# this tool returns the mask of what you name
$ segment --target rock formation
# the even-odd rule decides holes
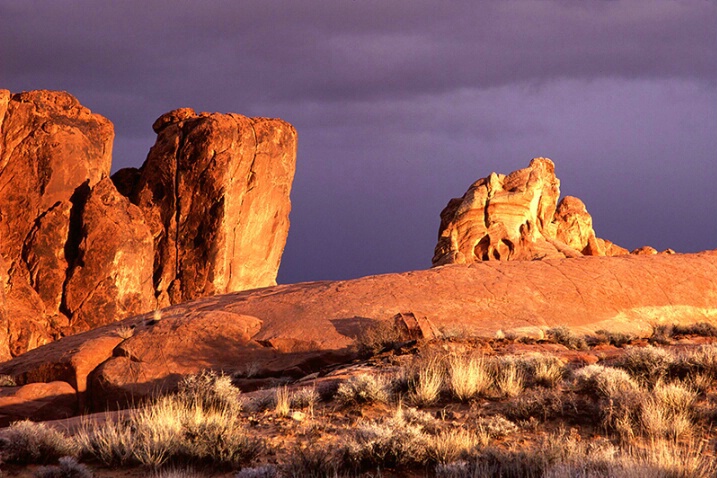
[[[491,260],[525,260],[589,256],[609,256],[627,254],[628,251],[610,242],[596,237],[592,225],[592,219],[581,200],[570,196],[564,198],[558,203],[560,183],[556,176],[553,162],[546,158],[534,158],[528,167],[505,175],[493,173],[489,176],[475,182],[461,198],[453,198],[441,213],[441,223],[433,260],[433,266],[457,263],[461,264]]]
[[[301,377],[328,363],[348,360],[346,352],[368,325],[402,319],[407,329],[420,329],[423,336],[435,335],[435,330],[491,337],[498,331],[538,336],[543,328],[566,325],[577,333],[604,330],[648,336],[656,324],[717,322],[717,251],[694,254],[633,255],[533,261],[490,261],[342,281],[295,284],[209,297],[163,309],[160,315],[146,314],[66,338],[27,353],[0,366],[0,374],[11,375],[18,384],[60,381],[70,383],[96,411],[133,396],[135,400],[156,390],[170,388],[183,375],[209,368],[230,374],[250,376],[259,381],[272,377]]]
[[[143,211],[155,239],[154,285],[161,305],[167,305],[218,293],[275,285],[275,280],[289,227],[290,191],[295,168],[296,132],[291,125],[278,119],[250,118],[233,114],[197,114],[189,108],[171,112],[159,118],[153,126],[159,136],[143,167],[135,173],[125,170],[118,172],[118,180],[131,198]]]
[[[198,115],[189,109],[176,110],[159,118],[153,126],[159,137],[141,169],[121,170],[109,179],[114,126],[107,119],[93,113],[66,92],[36,91],[14,94],[0,89],[0,329],[0,362],[61,337],[171,304],[208,295],[274,285],[289,226],[289,194],[294,173],[297,134],[292,126],[280,120],[204,113]]]

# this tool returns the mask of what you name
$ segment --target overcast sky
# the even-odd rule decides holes
[[[116,129],[113,169],[141,165],[155,138],[150,125],[163,113],[179,107],[284,118],[298,128],[299,144],[290,232],[278,282],[337,279],[430,267],[441,211],[451,197],[460,197],[472,182],[494,171],[504,173],[527,166],[533,156],[553,158],[563,194],[581,197],[592,214],[597,235],[630,249],[645,245],[685,252],[717,248],[717,2],[713,0],[480,1],[472,0],[324,0],[136,1],[0,0],[0,87],[16,92],[33,89],[65,89],[94,111],[112,120]]]

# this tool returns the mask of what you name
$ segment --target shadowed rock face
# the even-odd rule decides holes
[[[296,153],[296,132],[291,125],[279,120],[177,110],[160,117],[153,126],[159,136],[142,169],[121,170],[109,179],[114,126],[107,119],[92,113],[66,92],[37,91],[15,94],[0,89],[0,329],[0,362],[53,340],[156,308],[208,295],[274,285],[289,226],[290,196]]]
[[[462,197],[452,199],[441,213],[441,222],[438,241],[433,259],[433,266],[495,260],[527,260],[574,257],[585,255],[598,256],[628,254],[627,250],[596,237],[592,225],[592,219],[582,202],[577,198],[568,196],[558,203],[560,183],[556,176],[553,162],[546,158],[534,158],[528,167],[505,175],[495,173],[474,183]]]

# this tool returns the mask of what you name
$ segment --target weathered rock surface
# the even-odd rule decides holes
[[[18,420],[27,419],[38,421],[66,418],[76,415],[78,411],[77,399],[75,389],[67,383],[59,381],[47,383],[32,383],[19,387],[0,387],[0,427],[5,427]]]
[[[433,259],[433,266],[452,264],[466,264],[479,261],[500,260],[526,260],[589,256],[607,256],[627,254],[627,250],[596,237],[592,224],[592,219],[581,199],[567,196],[558,203],[560,183],[556,176],[553,162],[546,158],[534,158],[528,167],[505,175],[493,173],[489,176],[475,182],[461,198],[453,198],[442,212],[438,240]]]
[[[137,176],[137,183],[131,187],[131,198],[144,212],[155,239],[155,289],[161,305],[169,305],[213,294],[274,285],[289,228],[290,192],[295,169],[296,131],[291,125],[278,119],[250,118],[234,114],[197,114],[186,108],[168,113],[157,120],[153,126],[158,135],[157,141]],[[132,180],[131,172],[123,171],[117,180],[125,191],[130,189],[126,184]]]
[[[580,333],[603,329],[618,332],[649,334],[654,324],[709,322],[717,325],[717,251],[694,254],[598,257],[535,261],[494,261],[439,267],[423,271],[374,276],[346,281],[304,283],[209,297],[163,309],[159,317],[148,314],[60,340],[0,365],[0,374],[9,374],[19,382],[63,380],[73,384],[85,379],[90,402],[97,411],[129,396],[140,397],[151,391],[171,387],[181,375],[206,368],[258,377],[304,374],[332,361],[345,360],[347,348],[352,346],[362,330],[378,321],[392,321],[400,313],[409,329],[441,330],[491,337],[498,331],[538,335],[541,328],[566,324]],[[94,370],[87,366],[80,371],[71,362],[83,349],[81,344],[94,344],[115,337],[117,347],[92,347]],[[125,340],[117,339],[120,325],[134,330],[134,336]]]
[[[153,238],[140,209],[119,193],[109,178],[105,178],[92,189],[82,211],[78,252],[65,286],[64,309],[71,318],[71,333],[91,329],[116,319],[139,314],[155,308],[156,304],[152,285],[153,263]]]
[[[296,153],[296,131],[282,120],[204,113],[197,115],[190,109],[176,110],[160,117],[153,126],[159,137],[142,168],[120,170],[109,180],[113,127],[107,119],[92,113],[66,92],[37,91],[15,94],[0,89],[0,329],[0,362],[55,339],[157,308],[157,303],[168,305],[213,294],[274,285],[289,226],[290,196]]]
[[[114,133],[112,124],[102,116],[94,114],[66,92],[34,91],[12,95],[8,90],[0,90],[0,252],[6,266],[2,284],[9,332],[7,340],[0,344],[0,358],[6,358],[50,341],[56,334],[54,322],[66,322],[59,313],[66,262],[65,249],[68,237],[69,215],[79,190],[90,188],[109,174]]]

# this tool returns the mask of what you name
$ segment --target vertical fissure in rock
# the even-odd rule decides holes
[[[175,156],[175,166],[174,175],[173,194],[175,225],[175,269],[174,274],[175,280],[180,279],[180,288],[182,287],[181,282],[180,240],[180,228],[181,210],[179,197],[180,169],[180,164],[182,152],[186,144],[187,136],[185,130],[185,122],[179,124],[179,137],[177,149]],[[170,302],[174,303],[170,293]],[[167,286],[172,288],[172,282]]]
[[[82,215],[90,192],[89,179],[77,187],[70,198],[71,204],[69,226],[67,239],[64,248],[65,259],[67,263],[67,268],[65,272],[65,277],[62,286],[62,295],[60,303],[60,311],[70,319],[72,314],[67,304],[67,286],[75,268],[83,265],[80,255],[80,246],[82,239]]]

